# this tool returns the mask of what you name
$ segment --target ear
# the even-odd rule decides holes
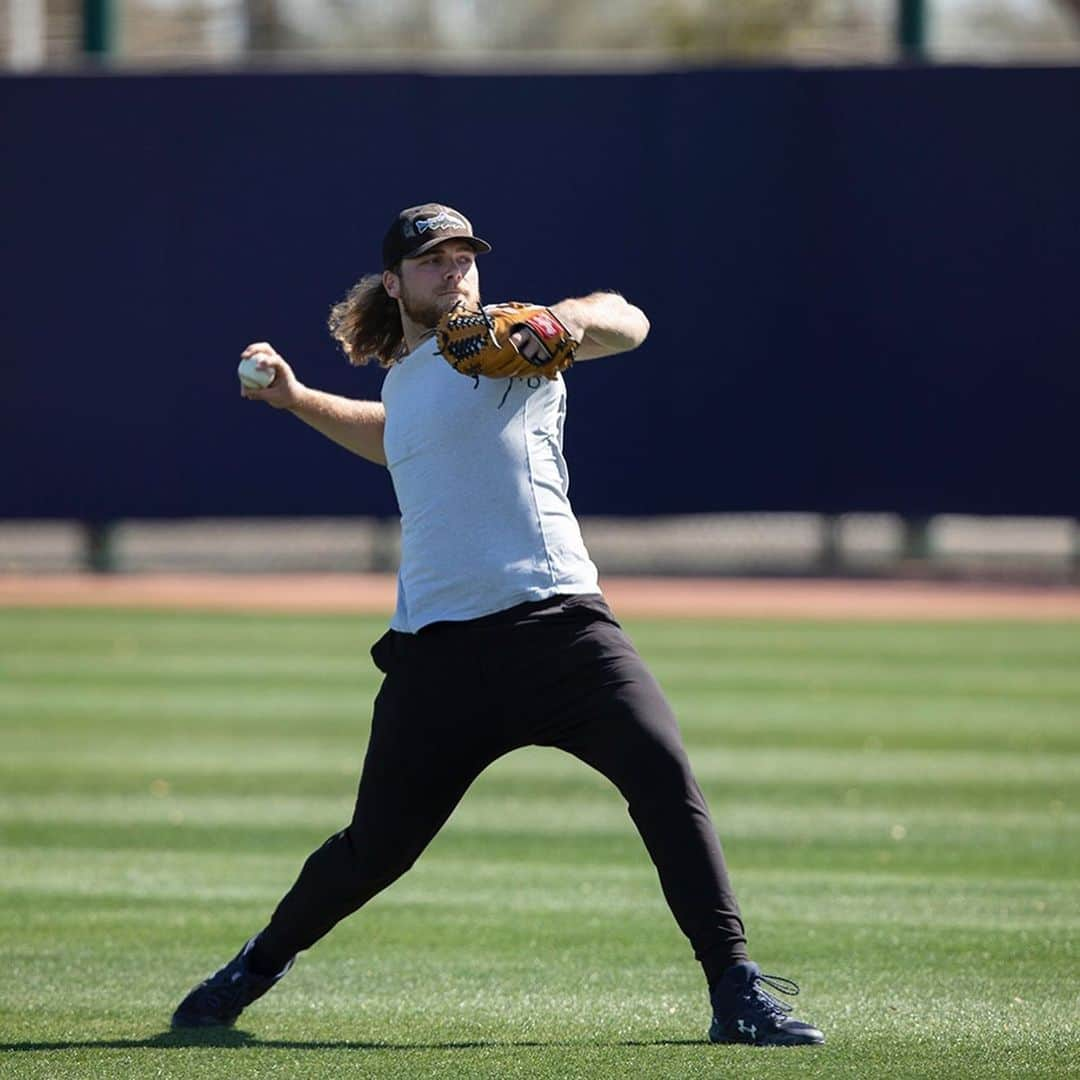
[[[400,277],[389,269],[382,272],[382,283],[385,290],[392,299],[400,299]]]

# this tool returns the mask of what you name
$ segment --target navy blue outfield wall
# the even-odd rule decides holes
[[[1077,461],[1080,395],[1080,69],[724,70],[629,75],[489,76],[387,74],[29,77],[1,78],[3,278],[0,517],[395,513],[389,477],[284,416],[238,399],[233,368],[248,341],[271,340],[309,383],[352,396],[377,395],[381,372],[349,369],[324,330],[328,309],[362,273],[375,269],[382,228],[400,206],[436,198],[462,207],[497,250],[482,261],[486,299],[555,299],[597,288],[618,288],[648,311],[654,331],[639,353],[572,368],[567,439],[576,508],[586,515],[740,511],[862,511],[1080,514]]]

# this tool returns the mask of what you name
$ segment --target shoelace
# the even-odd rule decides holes
[[[779,1000],[767,992],[761,984],[790,996],[797,996],[801,990],[793,980],[774,975],[758,974],[751,983],[746,996],[749,1002],[758,1001],[772,1019],[782,1020],[794,1010],[793,1006]]]
[[[238,1011],[247,1005],[250,992],[249,982],[254,976],[243,967],[234,967],[231,963],[207,980],[204,991],[206,1003],[216,1011],[229,1012]],[[243,953],[249,951],[250,943]]]
[[[246,994],[245,979],[240,979],[233,983],[224,983],[208,987],[205,998],[206,1004],[215,1011],[232,1013],[244,1007]]]

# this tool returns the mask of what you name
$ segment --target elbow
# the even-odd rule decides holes
[[[627,302],[627,314],[625,330],[627,342],[626,346],[627,350],[634,349],[644,343],[651,329],[651,325],[645,313],[638,307]]]

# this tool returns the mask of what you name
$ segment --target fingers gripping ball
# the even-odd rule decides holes
[[[579,343],[548,308],[522,303],[506,303],[489,309],[471,309],[461,305],[444,315],[436,329],[437,349],[456,371],[466,375],[499,378],[539,375],[552,379],[572,364]],[[509,339],[516,330],[526,330],[541,345],[537,357],[528,357],[521,353]]]
[[[258,355],[241,359],[238,368],[238,376],[241,383],[246,389],[265,389],[273,383],[276,373],[271,369],[257,367]]]

